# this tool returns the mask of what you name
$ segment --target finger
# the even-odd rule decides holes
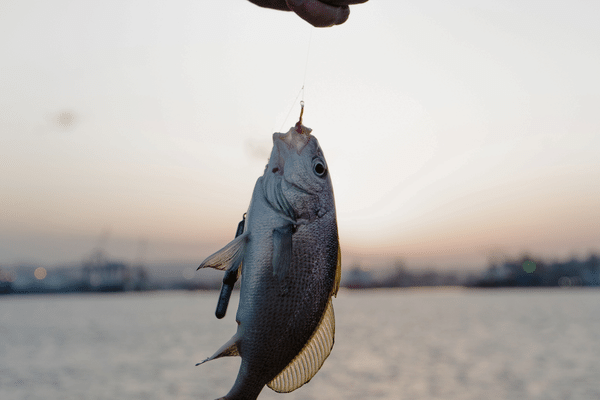
[[[287,5],[285,0],[248,0],[252,3],[261,7],[273,9],[286,11],[290,11],[289,7]]]
[[[350,5],[364,3],[368,0],[320,0],[324,3],[331,5],[338,6]]]
[[[327,27],[344,23],[348,18],[350,11],[348,6],[334,6],[323,3],[317,0],[286,0],[288,7],[304,20],[316,27]]]

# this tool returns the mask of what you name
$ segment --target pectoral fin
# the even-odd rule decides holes
[[[272,381],[267,384],[269,388],[280,393],[288,393],[298,388],[309,381],[319,370],[330,353],[334,343],[335,321],[331,297],[319,325],[307,343],[297,356]]]
[[[274,229],[273,234],[273,256],[272,261],[273,269],[273,273],[278,279],[282,280],[287,276],[292,257],[292,239],[293,225],[291,224]]]
[[[237,267],[242,261],[246,243],[248,242],[249,233],[245,232],[233,240],[220,250],[205,259],[200,265],[198,269],[210,267],[220,270],[227,270],[235,266]]]
[[[223,357],[230,356],[238,356],[239,352],[237,346],[237,342],[238,338],[237,333],[233,337],[221,347],[215,354],[199,363],[196,364],[196,366],[200,365],[208,361]]]

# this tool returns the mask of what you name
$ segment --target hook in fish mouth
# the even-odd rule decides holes
[[[291,151],[295,151],[299,156],[304,149],[311,141],[312,137],[310,133],[312,129],[302,126],[301,134],[297,132],[295,127],[290,128],[287,133],[281,133],[279,132],[273,133],[273,143],[274,145],[265,172],[270,171],[271,173],[278,174],[283,176],[285,168],[285,160],[288,159]]]
[[[313,129],[300,125],[299,130],[297,125],[291,128],[285,133],[273,133],[273,143],[277,148],[280,153],[282,150],[282,145],[284,142],[288,150],[288,151],[294,149],[299,155],[302,151],[310,141],[312,137],[311,133]]]

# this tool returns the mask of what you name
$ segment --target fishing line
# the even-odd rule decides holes
[[[315,27],[311,27],[309,37],[306,55],[306,58],[304,72],[302,83],[302,86],[292,104],[278,132],[282,132],[287,121],[299,97],[301,96],[301,100],[300,104],[301,106],[300,121],[301,121],[304,108],[305,85],[308,67],[309,60],[310,50],[312,39],[312,33]]]
[[[307,49],[306,59],[304,73],[303,82],[301,90],[302,94],[302,101],[304,101],[304,93],[306,78],[308,67],[309,57],[312,38],[312,33],[314,28],[311,27]]]
[[[304,86],[303,86],[298,93],[292,104],[279,130],[279,132],[282,132],[287,120],[288,120],[289,116],[291,113],[297,101],[301,94],[304,90]]]

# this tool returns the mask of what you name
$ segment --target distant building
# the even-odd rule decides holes
[[[115,292],[133,290],[149,290],[148,273],[143,266],[132,267],[122,262],[109,260],[102,252],[97,252],[79,267],[62,267],[50,268],[25,266],[17,267],[10,273],[0,271],[0,293],[30,294],[88,292]]]
[[[528,256],[523,256],[519,260],[509,261],[500,266],[492,265],[483,273],[479,279],[472,283],[472,286],[483,287],[525,287],[538,286],[549,287],[600,286],[600,257],[591,254],[586,261],[581,261],[574,258],[564,262],[555,262],[551,264],[547,264],[540,260],[535,260]]]
[[[102,251],[96,251],[82,267],[82,279],[85,290],[99,292],[115,292],[129,290],[145,290],[147,287],[147,282],[148,278],[146,269],[141,266],[134,268],[122,262],[108,260]]]
[[[0,295],[3,294],[8,294],[12,293],[12,283],[14,279],[14,275],[4,271],[0,268]]]
[[[371,273],[362,269],[360,266],[353,266],[347,273],[344,278],[343,286],[350,289],[359,289],[368,288],[373,286],[373,278]]]

